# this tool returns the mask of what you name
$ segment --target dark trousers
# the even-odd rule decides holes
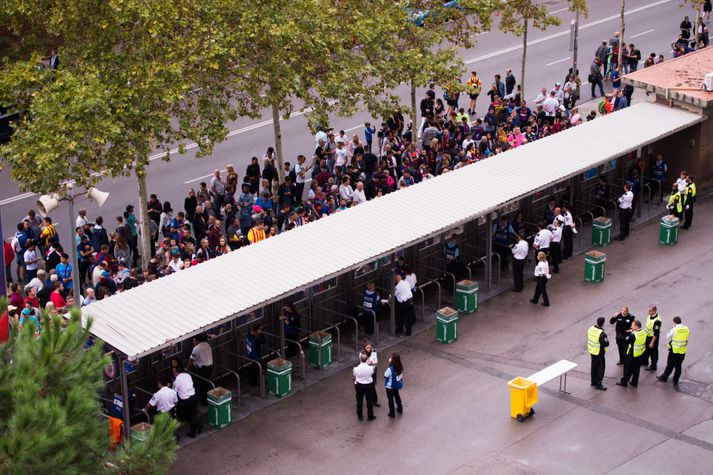
[[[676,354],[669,350],[665,371],[661,375],[661,379],[665,381],[667,380],[673,370],[673,382],[677,384],[681,375],[682,365],[685,358],[685,354]]]
[[[373,407],[373,392],[371,384],[365,384],[355,383],[356,401],[356,409],[357,415],[360,419],[363,418],[363,404],[365,398],[366,400],[367,410],[367,414],[368,418],[374,418]]]
[[[202,378],[193,378],[196,390],[197,397],[205,404],[207,401],[207,393],[209,385],[203,378],[210,379],[213,370],[213,366],[195,367],[193,368],[193,372]]]
[[[532,301],[536,304],[539,300],[540,296],[542,296],[543,302],[545,305],[549,305],[549,299],[547,293],[546,287],[548,279],[544,276],[540,276],[535,278],[536,282],[536,287],[534,295]]]
[[[600,95],[603,97],[605,95],[602,80],[597,80],[599,81],[592,82],[591,85],[591,93],[592,97],[595,97],[596,87],[598,85],[600,91]]]
[[[642,358],[641,354],[639,357],[629,357],[625,364],[624,370],[624,374],[621,381],[623,383],[629,383],[634,386],[638,386],[638,382]]]
[[[550,244],[549,261],[553,268],[553,272],[559,273],[559,265],[562,259],[562,250],[559,242],[553,242]]]
[[[376,388],[376,382],[377,378],[378,370],[376,366],[374,366],[373,365],[374,373],[372,377],[371,389],[372,387],[371,394],[373,405],[378,404],[378,394]]]
[[[619,208],[619,239],[622,240],[629,236],[629,230],[632,213],[631,209],[625,209]]]
[[[562,259],[566,259],[572,257],[573,247],[573,237],[574,235],[571,226],[563,226],[563,234],[562,239],[563,243],[562,254]]]
[[[296,193],[295,200],[297,204],[303,203],[302,202],[302,198],[305,186],[305,185],[304,181],[303,183],[296,183]]]
[[[524,270],[526,259],[513,259],[513,271],[514,291],[522,291],[524,287]]]
[[[601,386],[603,379],[605,371],[605,357],[603,354],[599,355],[591,355],[591,386]]]
[[[642,359],[642,365],[647,365],[650,361],[650,366],[653,370],[657,367],[657,363],[659,358],[658,351],[658,339],[653,348],[649,348],[649,345],[654,337],[646,337],[645,352]]]
[[[198,430],[202,430],[202,425],[197,416],[197,402],[195,395],[185,399],[178,399],[177,414],[179,418],[189,423],[189,435],[194,437]]]
[[[402,333],[405,326],[405,333],[408,337],[413,332],[411,331],[413,322],[413,308],[412,299],[405,302],[401,302],[395,301],[396,330],[396,333]]]
[[[618,363],[625,363],[627,356],[626,357],[627,350],[627,346],[624,334],[621,337],[619,336],[616,337],[616,342],[618,350],[619,358]]]
[[[684,211],[684,223],[682,226],[683,229],[686,229],[690,227],[692,223],[693,215],[693,204],[689,204],[685,210]]]
[[[399,413],[403,412],[402,403],[399,393],[399,389],[394,389],[386,388],[386,392],[388,401],[389,415],[393,416],[395,413],[395,408]]]

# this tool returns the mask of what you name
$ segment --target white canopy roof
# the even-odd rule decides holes
[[[399,191],[285,233],[93,304],[82,309],[83,318],[93,317],[92,333],[131,359],[152,353],[240,314],[250,311],[428,237],[498,209],[502,205],[580,173],[703,120],[699,115],[650,103],[640,103],[631,107]]]

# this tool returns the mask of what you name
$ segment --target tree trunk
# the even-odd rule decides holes
[[[416,85],[413,79],[410,82],[411,113],[412,133],[412,142],[416,143],[418,139],[418,135],[420,127],[417,121],[418,120],[417,111],[416,89]]]
[[[623,48],[624,44],[625,22],[625,0],[621,0],[620,29],[619,47],[618,54],[618,66],[621,68],[623,73]]]
[[[575,23],[573,43],[573,74],[576,74],[578,57],[578,45],[579,15],[579,11],[576,12]]]
[[[521,87],[521,100],[526,100],[525,97],[525,75],[526,65],[527,43],[528,19],[524,17],[523,43],[523,46],[520,83]]]
[[[285,175],[283,167],[284,161],[283,156],[282,139],[280,119],[280,113],[278,104],[273,102],[272,107],[273,130],[275,145],[275,154],[277,162],[276,167],[277,169],[279,182],[283,183]]]
[[[137,171],[136,174],[138,187],[139,207],[140,240],[141,262],[142,269],[146,270],[151,257],[151,248],[150,241],[151,237],[149,223],[147,186],[146,185],[146,170],[142,171]]]

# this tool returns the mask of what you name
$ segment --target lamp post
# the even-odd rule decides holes
[[[74,302],[74,306],[81,307],[81,285],[78,264],[77,245],[71,231],[74,218],[74,201],[77,197],[85,195],[90,200],[95,202],[101,207],[109,196],[109,192],[103,192],[95,188],[90,188],[82,193],[75,193],[73,186],[70,182],[64,185],[64,192],[63,196],[56,193],[40,196],[37,202],[37,207],[41,216],[45,217],[52,211],[58,207],[61,201],[67,201],[69,204],[68,208],[70,228],[70,254],[72,265],[72,283]]]

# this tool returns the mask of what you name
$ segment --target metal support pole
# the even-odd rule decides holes
[[[70,254],[72,261],[72,282],[74,302],[74,306],[81,307],[81,284],[78,264],[77,245],[75,241],[75,237],[71,234],[71,229],[74,229],[73,221],[74,219],[74,195],[71,187],[67,187],[67,200],[69,204],[68,208],[69,212],[70,244]]]
[[[491,290],[492,282],[492,272],[493,236],[493,232],[492,213],[489,212],[486,217],[486,239],[485,248],[486,246],[485,278],[486,290],[489,291]]]
[[[277,309],[277,319],[279,327],[279,335],[280,347],[279,347],[281,355],[286,355],[285,348],[286,347],[285,342],[285,334],[284,323],[282,319],[283,316],[279,309]],[[273,308],[276,307],[273,303]]]
[[[124,427],[124,436],[126,447],[130,446],[130,429],[131,425],[130,414],[130,396],[125,365],[126,360],[119,359],[120,369],[120,374],[122,395]]]
[[[395,299],[394,295],[395,289],[395,272],[396,254],[394,253],[392,261],[392,266],[390,274],[390,288],[392,289],[389,295],[389,315],[390,313],[389,331],[391,336],[395,336],[396,321],[395,310]]]

